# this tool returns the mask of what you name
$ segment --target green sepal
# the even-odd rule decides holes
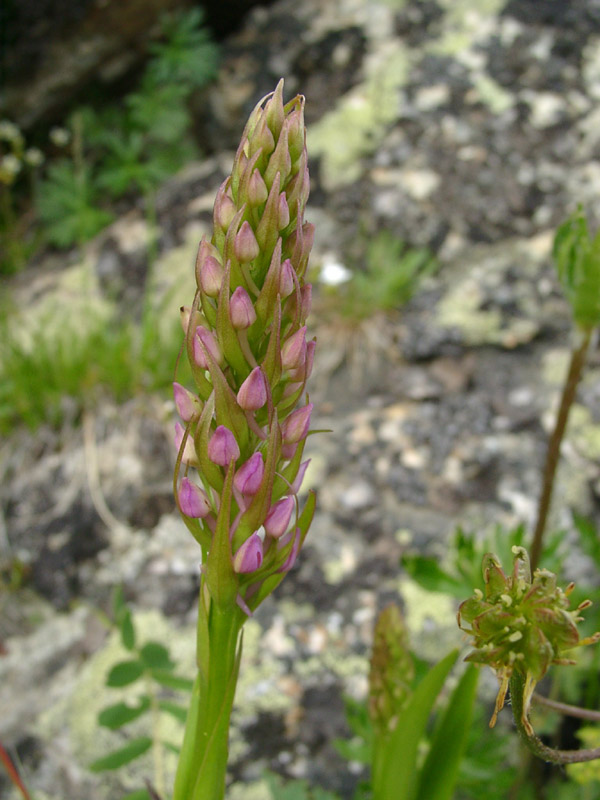
[[[221,496],[221,502],[211,548],[207,558],[205,577],[212,600],[222,609],[227,609],[234,603],[238,592],[238,577],[233,569],[230,538],[231,510],[231,503],[235,465],[232,461],[228,468]]]
[[[240,383],[247,377],[251,370],[248,364],[240,346],[237,332],[231,323],[230,310],[230,262],[227,261],[223,276],[216,315],[216,330],[218,342],[226,360],[236,372]]]
[[[282,370],[281,359],[280,329],[281,325],[281,304],[279,295],[278,294],[274,310],[270,336],[265,357],[261,365],[266,376],[269,386],[275,386],[279,382]]]
[[[269,267],[260,293],[255,303],[255,308],[261,331],[263,330],[273,316],[273,311],[275,307],[279,291],[282,251],[282,241],[280,237],[275,244]]]
[[[278,220],[279,214],[280,176],[278,172],[275,177],[268,196],[262,216],[256,231],[256,238],[262,251],[270,251],[275,247],[279,237],[279,231]],[[257,279],[262,281],[262,275]]]
[[[208,327],[213,330],[215,326],[217,318],[217,310],[209,297],[203,293],[201,293],[201,298],[202,310],[205,317],[208,323]]]
[[[247,192],[248,183],[262,154],[261,148],[259,148],[250,158],[244,168],[243,174],[241,175],[238,186],[237,204],[240,205],[243,203],[248,207],[249,207]]]
[[[201,414],[194,436],[194,445],[200,466],[199,472],[204,480],[220,494],[223,486],[223,476],[221,470],[215,463],[211,461],[208,455],[208,441],[210,437],[210,431],[215,402],[213,393],[207,400]]]
[[[288,144],[288,122],[285,120],[280,132],[275,149],[271,155],[263,176],[268,189],[274,184],[277,175],[280,174],[280,182],[284,183],[291,171],[292,164]]]

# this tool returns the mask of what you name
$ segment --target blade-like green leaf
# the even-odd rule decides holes
[[[140,699],[139,704],[132,706],[122,702],[104,708],[98,715],[98,725],[115,730],[133,721],[145,713],[150,707],[150,698],[145,696]]]
[[[171,701],[161,700],[163,701],[159,701],[159,708],[163,711],[169,714],[179,721],[185,723],[187,716],[187,708]]]
[[[381,767],[378,771],[376,783],[373,787],[375,800],[414,800],[417,786],[416,764],[418,747],[424,732],[430,712],[449,672],[457,659],[458,651],[454,650],[431,669],[416,688],[402,714],[395,729],[385,743],[381,758]]]
[[[194,684],[193,680],[184,677],[178,676],[167,670],[153,669],[151,672],[153,679],[164,687],[180,691],[191,692],[193,688]]]
[[[420,772],[419,785],[417,796],[418,800],[451,800],[454,790],[463,753],[468,738],[479,672],[473,665],[469,665],[452,694],[445,710],[440,718],[435,730],[428,755]]]
[[[168,649],[160,643],[152,641],[147,643],[140,649],[140,656],[146,667],[153,669],[157,669],[169,671],[174,667],[174,663],[171,661]]]
[[[122,687],[133,683],[141,677],[144,671],[144,666],[142,662],[138,660],[130,660],[117,663],[110,671],[105,684],[110,687]]]
[[[120,800],[151,800],[150,795],[146,789],[142,789],[129,793]]]
[[[98,772],[114,770],[119,768],[139,757],[149,750],[152,745],[152,739],[145,737],[141,737],[131,741],[123,747],[108,754],[108,755],[93,762],[88,768],[93,772]]]
[[[122,644],[127,650],[132,651],[135,646],[136,637],[131,612],[126,606],[121,612],[118,621]]]
[[[464,597],[465,591],[465,583],[443,570],[435,559],[423,556],[405,554],[402,559],[402,564],[408,573],[420,586],[429,591],[445,592],[457,597]]]

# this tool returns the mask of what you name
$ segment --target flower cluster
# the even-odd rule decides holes
[[[527,550],[516,546],[512,548],[514,556],[513,572],[506,576],[497,557],[487,553],[483,560],[483,574],[485,585],[485,597],[480,590],[460,605],[458,612],[458,625],[472,636],[474,649],[465,659],[479,664],[487,664],[496,671],[500,686],[490,727],[495,724],[498,712],[502,709],[510,679],[515,672],[524,679],[523,722],[527,730],[532,732],[527,718],[532,695],[536,684],[546,673],[551,664],[570,664],[574,662],[562,657],[564,653],[576,646],[597,642],[600,634],[581,640],[576,624],[581,621],[580,612],[591,605],[591,601],[586,600],[573,610],[569,610],[569,595],[575,586],[571,584],[563,591],[557,584],[555,574],[543,569],[537,569],[532,576]]]
[[[414,665],[410,651],[406,627],[398,605],[390,605],[381,612],[375,626],[373,648],[369,676],[369,698],[368,705],[369,715],[377,733],[384,736],[390,734],[395,729],[400,714],[411,694],[411,687],[414,677]]]
[[[257,104],[248,121],[230,174],[215,197],[213,238],[201,240],[196,263],[197,289],[192,307],[181,309],[186,349],[195,384],[194,393],[175,382],[175,402],[183,423],[177,423],[178,458],[175,479],[176,496],[181,515],[203,550],[203,574],[212,599],[223,608],[235,601],[249,615],[290,569],[305,538],[315,508],[312,493],[300,514],[297,496],[308,462],[301,459],[310,424],[312,406],[305,397],[305,387],[313,365],[315,341],[307,339],[306,319],[311,305],[311,286],[304,281],[315,228],[302,220],[310,188],[303,114],[304,98],[299,95],[284,106],[282,80],[274,92]]]

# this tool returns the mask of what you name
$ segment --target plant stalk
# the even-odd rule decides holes
[[[534,734],[528,732],[525,726],[523,710],[524,678],[516,671],[510,679],[510,691],[513,714],[517,728],[522,739],[530,751],[544,761],[556,764],[567,764],[591,761],[600,758],[600,748],[571,750],[560,750],[547,746]]]
[[[236,606],[232,608],[220,608],[210,597],[202,577],[200,590],[197,647],[198,674],[194,685],[175,782],[172,800],[224,800],[230,719],[238,676],[241,653],[241,630],[244,620],[243,612]]]
[[[537,520],[530,550],[530,560],[532,572],[537,568],[542,551],[543,538],[552,497],[561,444],[563,439],[570,411],[575,398],[577,388],[585,361],[593,329],[589,328],[582,331],[583,335],[582,340],[572,351],[568,374],[564,385],[559,409],[554,429],[549,442],[544,469],[542,490],[538,506]]]

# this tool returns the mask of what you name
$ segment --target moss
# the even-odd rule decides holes
[[[308,148],[313,158],[320,156],[322,160],[322,178],[325,186],[328,190],[354,182],[361,176],[363,168],[361,162],[362,158],[376,151],[383,139],[388,126],[397,119],[400,100],[400,90],[406,81],[409,68],[409,57],[407,51],[395,42],[392,47],[378,54],[377,59],[367,66],[367,77],[365,81],[339,100],[335,108],[308,130]]]
[[[444,55],[454,55],[458,56],[473,49],[473,43],[487,33],[486,21],[494,19],[505,4],[505,0],[481,0],[475,5],[472,0],[439,0],[439,5],[445,9],[445,16],[442,35],[426,45],[427,51]]]

